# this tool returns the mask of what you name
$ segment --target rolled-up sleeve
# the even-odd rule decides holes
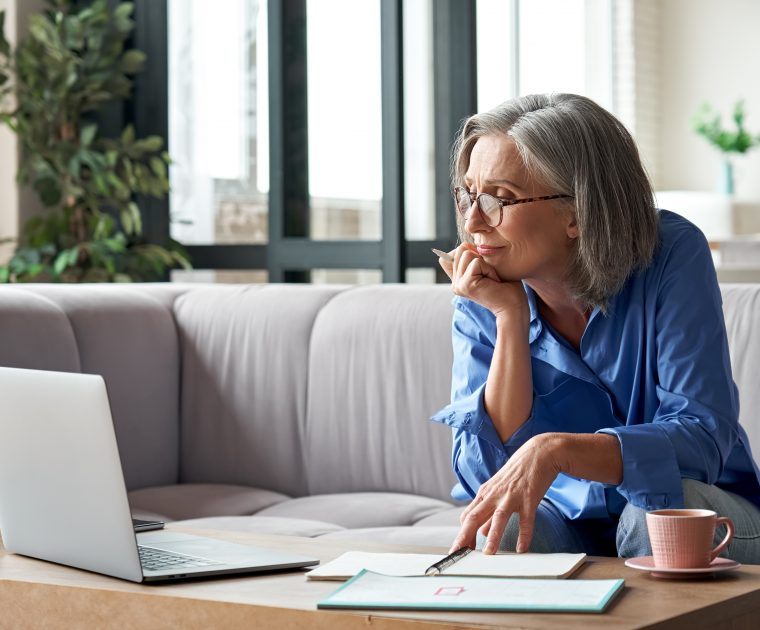
[[[502,442],[484,405],[484,393],[494,348],[494,339],[487,334],[490,329],[495,336],[495,326],[488,320],[493,317],[487,310],[467,300],[456,297],[453,302],[455,307],[452,325],[452,340],[455,359],[453,365],[451,403],[432,416],[431,420],[450,426],[453,430],[452,464],[459,483],[452,493],[455,499],[472,499],[480,486],[505,464],[509,456],[523,443],[532,436],[531,421],[526,421],[507,443]]]
[[[721,298],[714,267],[706,240],[696,228],[684,230],[673,244],[660,274],[655,305],[654,326],[657,371],[656,394],[659,405],[653,418],[642,419],[644,423],[604,429],[598,432],[616,435],[621,445],[624,478],[617,490],[632,504],[647,509],[683,506],[682,477],[715,484],[738,438],[738,394],[732,376]]]

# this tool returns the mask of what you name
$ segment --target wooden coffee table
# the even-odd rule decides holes
[[[620,559],[592,558],[574,577],[591,578],[624,578],[626,587],[603,614],[570,614],[374,611],[352,612],[316,610],[316,603],[340,585],[334,582],[307,582],[303,571],[145,586],[10,554],[0,548],[0,628],[44,627],[141,628],[204,629],[213,628],[308,628],[336,630],[360,628],[429,630],[447,628],[551,628],[588,630],[614,628],[723,628],[756,630],[760,625],[760,565],[745,566],[717,577],[682,580],[662,580],[624,566]],[[348,550],[430,552],[443,554],[446,549],[352,544],[326,540],[240,533],[203,531],[202,534],[227,540],[302,553],[328,561]]]

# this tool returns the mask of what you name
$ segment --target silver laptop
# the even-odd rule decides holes
[[[291,553],[241,545],[167,531],[134,532],[105,383],[101,376],[72,373],[0,368],[0,531],[7,551],[138,582],[160,581],[208,576],[301,568],[318,564],[317,559]]]

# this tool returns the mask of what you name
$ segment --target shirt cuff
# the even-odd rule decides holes
[[[616,436],[620,443],[623,462],[623,480],[617,487],[617,491],[631,504],[646,510],[683,507],[683,493],[681,476],[673,447],[667,435],[655,424],[644,424],[602,429],[596,432]]]
[[[456,429],[461,429],[486,441],[499,449],[503,449],[504,447],[486,410],[484,404],[485,383],[469,395],[453,402],[432,416],[430,420],[441,423]]]
[[[456,429],[460,429],[478,437],[500,450],[506,450],[509,457],[523,444],[534,435],[533,413],[513,434],[506,442],[502,442],[493,424],[492,420],[485,409],[484,398],[486,385],[484,383],[471,394],[452,403],[430,417],[430,420],[441,423]]]

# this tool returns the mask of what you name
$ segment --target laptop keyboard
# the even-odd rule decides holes
[[[223,563],[204,558],[192,556],[145,546],[138,545],[140,562],[144,570],[161,571],[166,569],[185,568],[192,568],[219,565]]]

